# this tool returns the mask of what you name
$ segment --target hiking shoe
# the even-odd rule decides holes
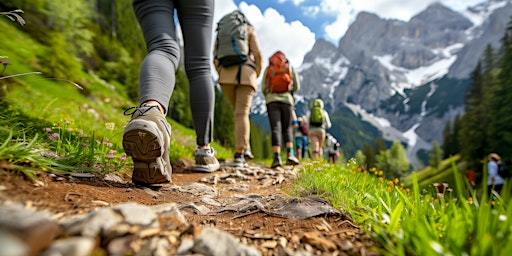
[[[157,105],[148,105],[144,104],[138,107],[133,107],[125,110],[124,115],[131,115],[131,119],[125,127],[123,135],[123,147],[127,155],[132,157],[134,167],[132,177],[132,182],[138,184],[145,185],[165,183],[171,182],[172,167],[169,159],[169,155],[171,128],[164,115]]]
[[[214,150],[212,147],[204,149],[197,147],[194,152],[195,160],[195,165],[191,168],[193,171],[202,172],[212,172],[216,171],[220,169],[220,165],[218,161],[215,157],[214,154]]]
[[[279,157],[276,158],[275,157],[272,163],[271,168],[283,167],[282,166],[282,159]]]
[[[291,154],[289,154],[287,160],[286,165],[297,165],[299,164],[299,160],[294,156]]]
[[[234,159],[232,165],[236,167],[246,167],[248,165],[246,161],[245,160],[244,155],[242,154],[239,155],[235,154]]]
[[[248,159],[253,159],[254,157],[253,153],[252,152],[250,146],[248,149],[247,147],[244,151],[243,156]]]

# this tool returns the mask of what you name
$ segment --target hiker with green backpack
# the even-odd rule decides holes
[[[324,108],[324,103],[321,99],[317,98],[312,100],[309,105],[309,112],[307,113],[307,117],[309,121],[309,129],[308,134],[309,140],[309,144],[312,150],[312,159],[318,159],[323,157],[323,151],[322,146],[324,142],[326,135],[326,129],[330,129],[332,125],[329,116],[327,112]]]
[[[269,66],[265,69],[262,81],[262,92],[265,97],[268,117],[270,125],[273,156],[273,161],[270,168],[276,168],[283,165],[281,157],[281,146],[285,145],[287,157],[286,165],[295,165],[299,164],[299,160],[294,156],[293,143],[293,138],[292,120],[295,115],[294,104],[295,102],[293,94],[300,89],[299,78],[295,70],[291,65],[285,55],[280,51],[276,51],[269,59]]]
[[[247,164],[245,158],[251,159],[254,157],[251,151],[250,142],[250,128],[249,113],[252,100],[257,88],[257,77],[260,75],[262,67],[262,53],[253,26],[249,23],[244,14],[237,10],[225,15],[218,23],[216,40],[214,46],[214,65],[216,70],[219,75],[218,80],[224,94],[232,106],[234,111],[235,141],[235,154],[233,160],[232,165],[239,167],[243,167]]]

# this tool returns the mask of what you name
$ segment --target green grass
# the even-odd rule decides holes
[[[350,212],[356,223],[364,227],[367,233],[383,245],[382,254],[387,255],[510,255],[512,251],[512,203],[508,192],[491,200],[487,199],[485,188],[470,192],[467,182],[453,162],[450,168],[454,180],[453,187],[446,190],[444,194],[439,194],[436,188],[432,186],[420,188],[417,173],[412,174],[410,188],[397,179],[392,181],[382,179],[382,172],[375,169],[363,171],[350,162],[346,166],[332,165],[322,162],[311,162],[299,173],[293,188],[298,195],[300,191],[314,191],[331,201],[334,206]],[[509,192],[509,187],[503,190]]]

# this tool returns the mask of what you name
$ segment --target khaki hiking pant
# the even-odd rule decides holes
[[[235,141],[235,151],[242,154],[245,149],[250,148],[250,127],[249,114],[250,108],[255,90],[253,86],[247,85],[240,85],[226,84],[221,86],[223,92],[231,104],[234,110]]]

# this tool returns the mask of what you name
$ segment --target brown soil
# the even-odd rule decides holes
[[[129,174],[115,174],[122,179],[113,181],[98,177],[87,177],[83,178],[66,175],[56,175],[45,173],[37,173],[38,181],[32,181],[21,174],[1,168],[0,173],[0,205],[6,201],[18,202],[35,209],[46,210],[64,216],[83,214],[100,207],[110,206],[125,202],[135,202],[148,205],[153,205],[174,202],[178,204],[188,204],[192,202],[197,205],[205,205],[200,200],[191,194],[170,190],[154,188],[150,189],[134,185]],[[271,216],[262,212],[246,213],[227,211],[221,214],[213,215],[205,215],[195,214],[192,209],[182,208],[183,213],[188,222],[200,227],[211,226],[228,232],[239,238],[243,242],[259,249],[266,255],[288,255],[277,251],[275,242],[282,243],[295,244],[296,248],[307,246],[318,255],[378,255],[374,248],[378,245],[361,232],[360,228],[349,219],[341,216],[322,216],[299,220]],[[230,197],[237,195],[258,194],[262,196],[285,194],[293,180],[287,178],[282,182],[264,188],[256,178],[254,179],[242,182],[250,188],[245,192],[221,192],[217,197]],[[172,185],[182,186],[192,183],[201,183],[200,179],[217,174],[222,175],[226,170],[213,173],[192,173],[183,168],[188,164],[183,163],[178,166],[173,166]],[[218,183],[215,187],[220,191],[229,184]],[[263,169],[267,168],[261,164]]]

